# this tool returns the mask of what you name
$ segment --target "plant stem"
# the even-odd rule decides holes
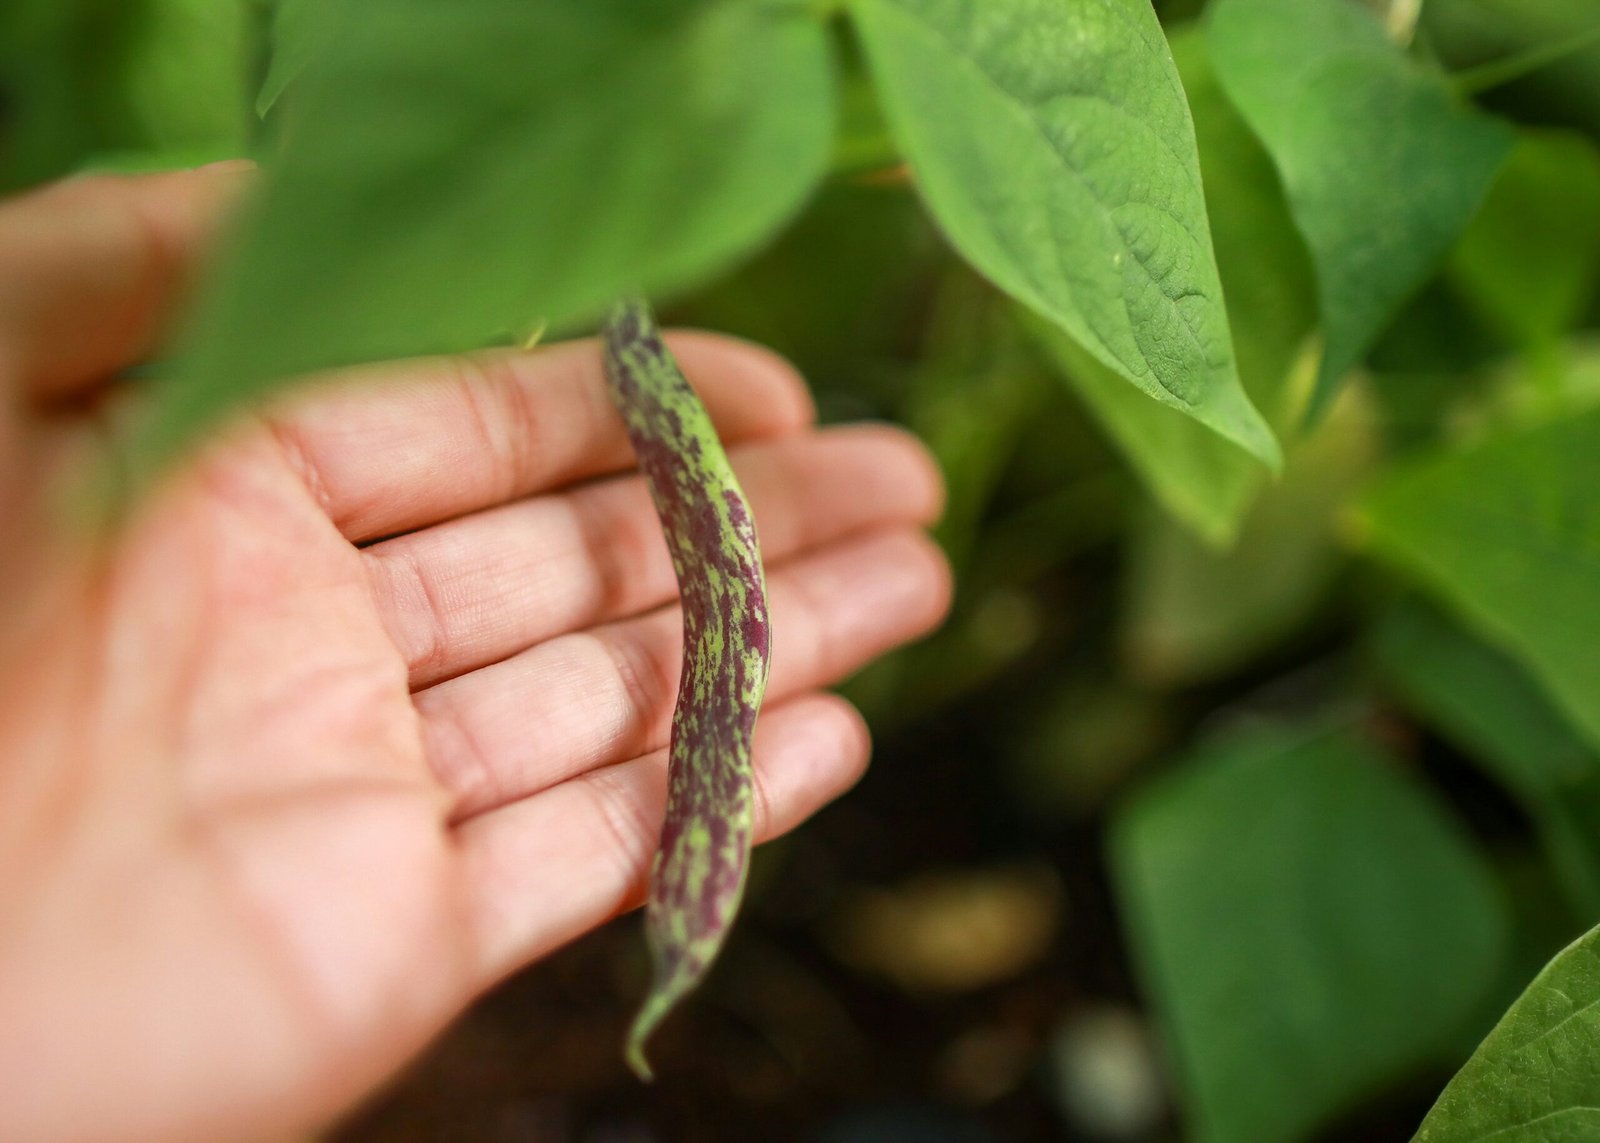
[[[1538,71],[1563,58],[1600,43],[1600,24],[1553,42],[1535,46],[1513,54],[1503,59],[1467,69],[1452,77],[1457,90],[1466,95],[1475,95],[1516,80]]]

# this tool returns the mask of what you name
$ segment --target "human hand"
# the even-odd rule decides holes
[[[157,344],[242,177],[236,170],[208,170],[142,179],[79,179],[0,207],[0,519],[12,540],[0,564],[0,1139],[226,1140],[279,1137],[327,1122],[397,1068],[486,986],[640,901],[663,810],[667,738],[681,638],[668,555],[590,343],[360,369],[302,392],[231,429],[171,475],[109,539],[51,522],[55,492],[116,437],[107,411],[139,395],[107,380]],[[682,333],[669,339],[717,422],[753,504],[768,566],[774,633],[772,680],[756,740],[758,838],[784,831],[851,784],[866,763],[867,737],[857,714],[821,688],[936,623],[948,605],[948,573],[921,529],[938,512],[937,472],[913,440],[887,427],[816,429],[803,383],[771,354],[725,338]]]

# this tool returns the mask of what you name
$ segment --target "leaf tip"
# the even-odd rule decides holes
[[[1243,414],[1238,429],[1231,432],[1224,429],[1223,433],[1260,461],[1274,477],[1282,475],[1285,462],[1282,447],[1271,426],[1240,389],[1239,396],[1243,405]]]

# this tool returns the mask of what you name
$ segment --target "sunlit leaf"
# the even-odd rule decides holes
[[[1173,33],[1170,44],[1192,109],[1207,206],[1242,382],[1255,405],[1277,426],[1293,419],[1288,381],[1298,350],[1315,319],[1315,300],[1309,265],[1269,158],[1219,89],[1198,28],[1191,26]],[[1044,343],[1165,510],[1213,547],[1230,544],[1265,474],[1258,459],[1177,411],[1146,399],[1065,336],[1045,334]]]
[[[1276,441],[1239,382],[1208,225],[1192,126],[1171,54],[1147,0],[857,0],[852,5],[889,123],[912,168],[918,189],[954,246],[983,274],[1035,312],[1056,323],[1097,360],[1156,400],[1189,415],[1273,466],[1280,460]]]

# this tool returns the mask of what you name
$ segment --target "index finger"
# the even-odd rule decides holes
[[[102,382],[149,353],[166,333],[232,205],[247,184],[254,165],[242,160],[194,170],[151,175],[82,177],[50,185],[0,204],[0,360],[35,397],[54,398]]]
[[[633,460],[624,427],[607,394],[598,344],[590,339],[553,345],[533,352],[504,351],[359,368],[340,375],[339,380],[301,394],[267,419],[277,439],[329,517],[348,539],[358,542],[406,532],[532,494],[631,467]],[[730,337],[679,331],[666,337],[726,441],[774,437],[802,428],[814,420],[814,407],[802,379],[787,362],[766,350]]]

